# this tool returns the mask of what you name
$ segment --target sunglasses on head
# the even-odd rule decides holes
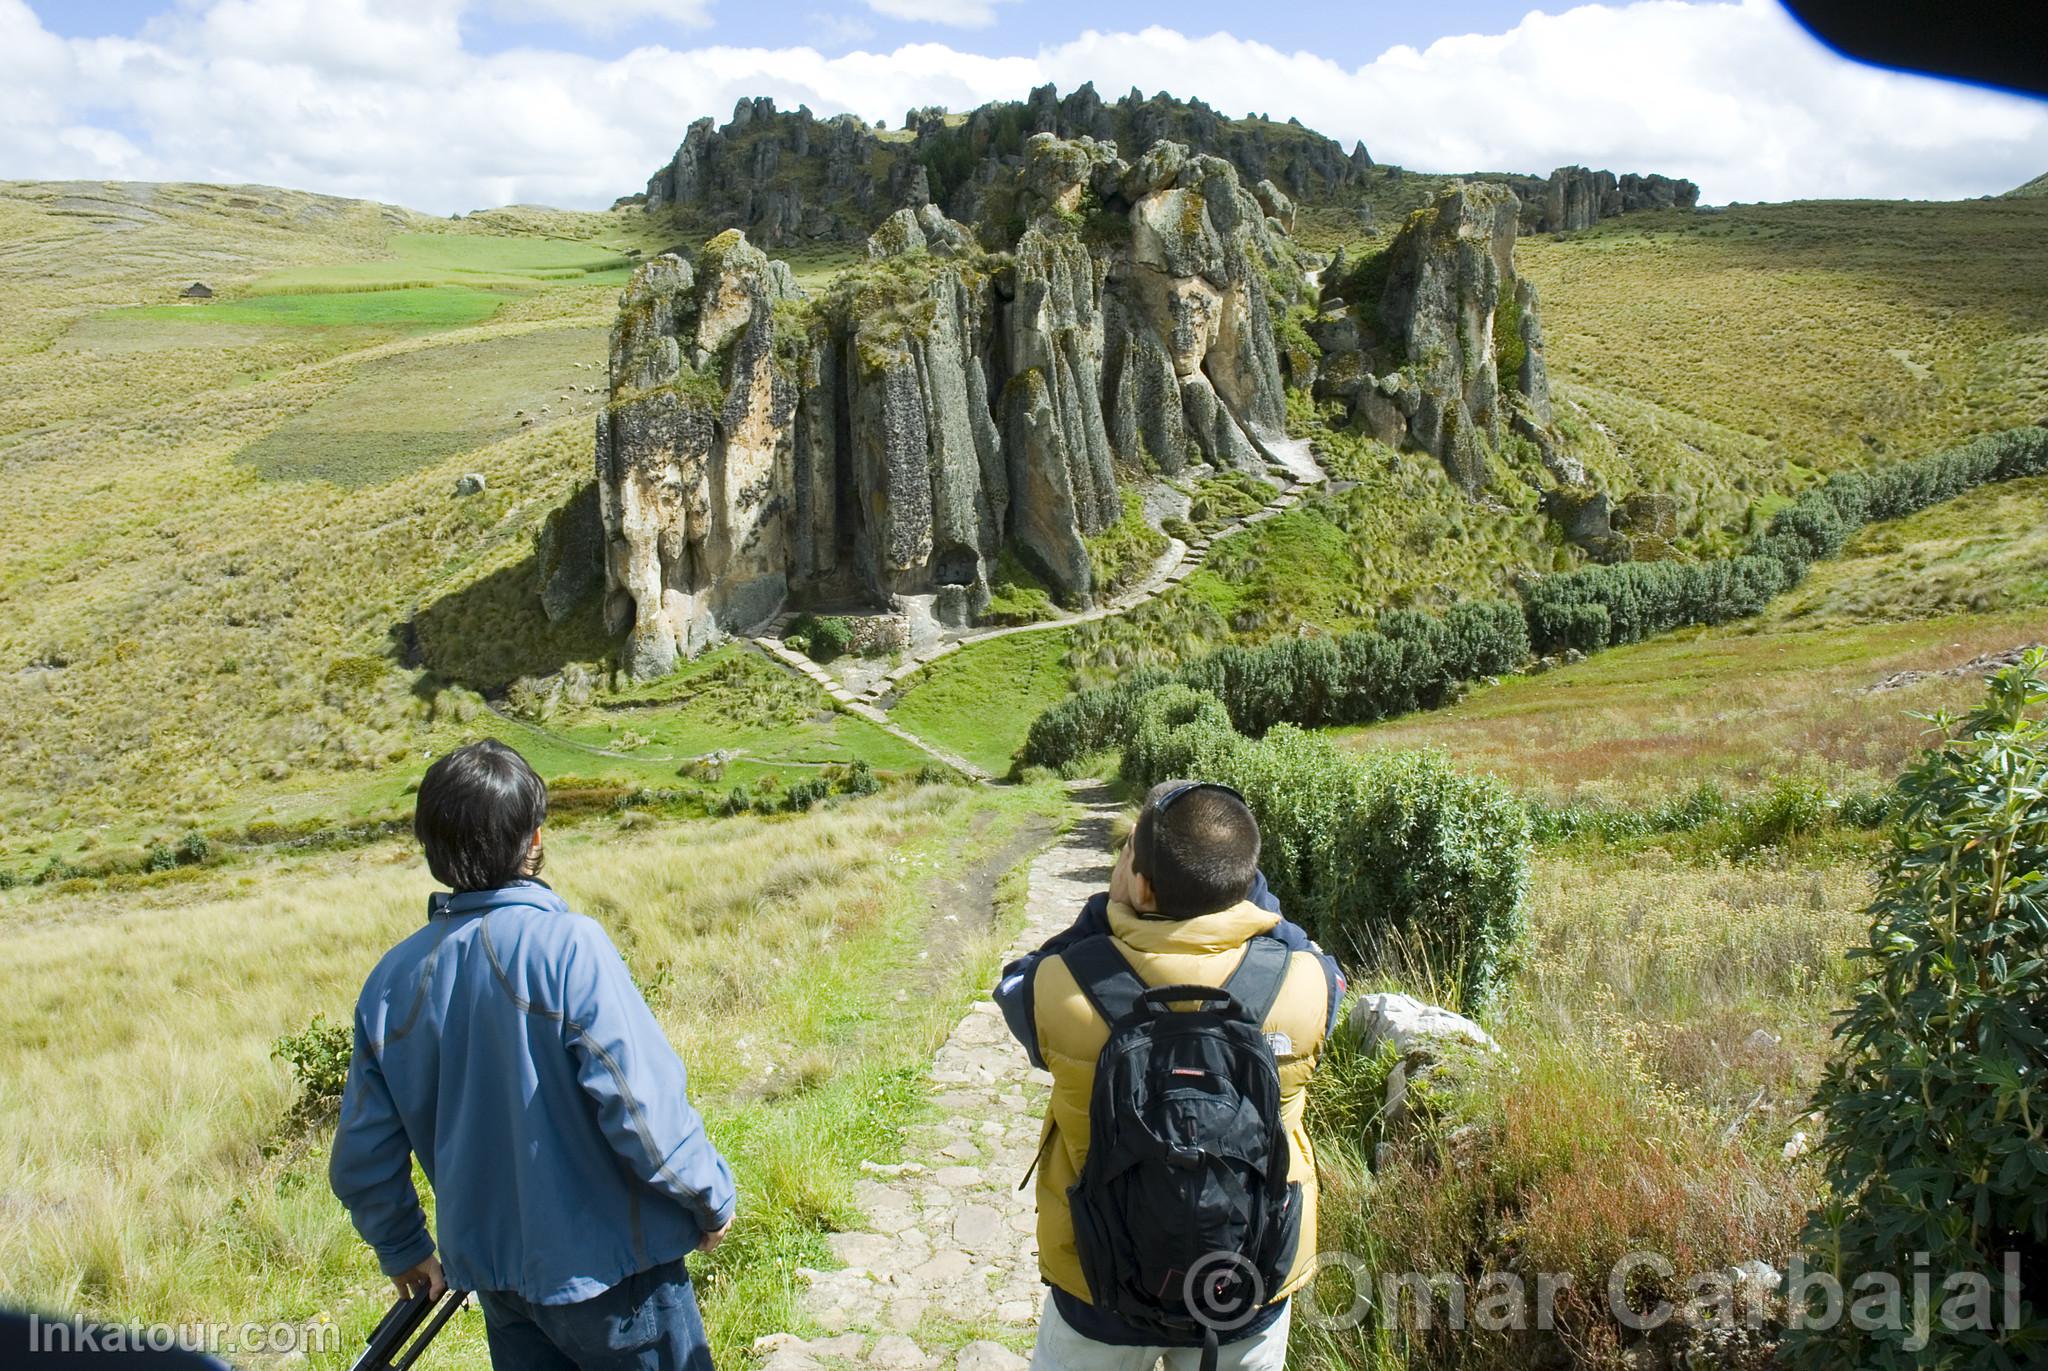
[[[1175,804],[1190,794],[1205,790],[1216,791],[1230,796],[1249,809],[1249,805],[1242,794],[1234,788],[1222,783],[1192,781],[1174,787],[1145,805],[1139,815],[1139,824],[1135,825],[1129,838],[1136,847],[1141,830],[1150,839],[1149,826],[1143,824],[1144,818],[1151,817],[1155,821]],[[1149,858],[1150,841],[1143,843],[1143,851],[1135,851],[1134,855]]]
[[[1250,808],[1243,795],[1233,787],[1221,783],[1192,781],[1175,787],[1148,805],[1147,810],[1155,817],[1163,813],[1184,797],[1195,792],[1205,790],[1217,791],[1228,795]]]

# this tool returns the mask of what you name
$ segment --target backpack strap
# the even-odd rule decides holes
[[[1111,1028],[1134,1011],[1146,990],[1147,986],[1118,950],[1109,935],[1096,935],[1084,939],[1059,954],[1081,990],[1097,1013]]]
[[[1278,1000],[1291,967],[1292,953],[1286,945],[1268,935],[1258,935],[1249,940],[1244,956],[1222,988],[1238,1002],[1255,1027],[1262,1027]]]

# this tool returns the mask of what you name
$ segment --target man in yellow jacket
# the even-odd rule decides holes
[[[1109,945],[1145,986],[1224,986],[1244,964],[1255,938],[1277,939],[1265,960],[1277,963],[1277,988],[1261,1026],[1277,1070],[1279,1113],[1298,1238],[1275,1289],[1259,1291],[1264,1304],[1231,1318],[1216,1362],[1221,1371],[1277,1371],[1284,1365],[1291,1297],[1313,1274],[1317,1177],[1303,1122],[1305,1093],[1343,988],[1336,966],[1275,910],[1250,900],[1258,877],[1258,826],[1239,795],[1225,786],[1169,781],[1150,792],[1111,879],[1104,911],[1093,902],[1080,923],[1095,915]],[[1038,1235],[1042,1278],[1050,1285],[1034,1356],[1035,1371],[1147,1371],[1163,1356],[1171,1371],[1194,1371],[1200,1339],[1162,1345],[1158,1332],[1136,1328],[1097,1303],[1084,1274],[1068,1192],[1080,1180],[1091,1142],[1090,1107],[1097,1065],[1112,1030],[1072,963],[1082,951],[1078,927],[1007,969],[996,996],[1033,1059],[1053,1074],[1053,1090],[1037,1165]]]

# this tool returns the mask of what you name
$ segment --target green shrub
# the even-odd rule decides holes
[[[211,845],[209,839],[202,833],[195,830],[187,833],[177,846],[174,854],[178,863],[189,865],[204,863],[211,856]]]
[[[1118,684],[1068,696],[1035,719],[1021,753],[1024,764],[1061,769],[1130,735],[1135,703],[1157,686],[1176,681],[1220,700],[1234,729],[1257,737],[1283,722],[1307,728],[1365,722],[1444,702],[1458,683],[1515,669],[1528,657],[1528,629],[1520,608],[1507,600],[1460,603],[1439,619],[1410,609],[1384,614],[1376,629],[1325,637],[1285,637],[1256,647],[1226,646],[1170,672],[1154,668],[1140,669]]]
[[[861,758],[851,763],[840,783],[842,793],[852,796],[867,796],[882,790],[882,783],[868,760]]]
[[[178,864],[177,856],[169,846],[161,842],[152,842],[145,850],[142,866],[144,872],[153,874],[171,870]]]
[[[719,815],[729,817],[747,813],[753,808],[754,798],[750,788],[743,784],[733,786],[717,804],[716,811]]]
[[[271,1055],[288,1063],[300,1090],[292,1112],[296,1117],[309,1120],[330,1113],[339,1106],[347,1080],[352,1054],[352,1027],[348,1024],[328,1024],[322,1013],[316,1013],[303,1031],[277,1038]]]
[[[1804,1236],[1813,1265],[1848,1285],[1863,1273],[1888,1272],[1908,1291],[1917,1277],[1977,1271],[1996,1286],[2009,1253],[2020,1259],[2026,1295],[2017,1325],[1955,1332],[1936,1325],[1927,1348],[1909,1351],[1913,1330],[1802,1329],[1787,1338],[1786,1356],[1800,1370],[2037,1366],[2048,1343],[2040,1302],[2048,1250],[2048,1109],[2040,1090],[2048,1068],[2048,861],[2048,726],[2027,714],[2048,700],[2041,653],[1993,677],[1987,700],[1945,745],[1928,751],[1897,783],[1901,811],[1875,900],[1867,944],[1850,952],[1869,967],[1854,1004],[1837,1027],[1838,1050],[1814,1097],[1827,1125],[1823,1146],[1832,1198],[1814,1214]],[[2001,1302],[1987,1291],[1982,1310],[1992,1320]]]
[[[828,798],[832,792],[831,783],[822,776],[814,776],[792,784],[783,794],[781,806],[786,812],[802,813],[808,811]]]
[[[1571,648],[1586,652],[1633,642],[1687,624],[1716,624],[1758,613],[1774,595],[1801,581],[1812,562],[1833,558],[1865,523],[1903,517],[1983,484],[2048,473],[2048,427],[2020,427],[1869,472],[1840,472],[1778,511],[1743,556],[1697,563],[1657,561],[1591,567],[1534,581],[1522,591],[1533,649],[1545,653]]]
[[[1794,840],[1816,832],[1834,819],[1834,806],[1824,784],[1812,778],[1779,777],[1763,796],[1737,806],[1734,815],[1736,851],[1752,851],[1768,847],[1781,847]]]
[[[1236,732],[1220,700],[1177,683],[1157,688],[1137,702],[1122,765],[1123,778],[1142,788],[1179,775],[1223,782],[1242,792],[1261,823],[1263,868],[1284,909],[1347,962],[1442,984],[1472,1013],[1493,1006],[1512,966],[1522,932],[1529,824],[1521,805],[1498,780],[1461,775],[1438,752],[1353,754],[1320,737],[1283,724],[1257,742]]]
[[[802,614],[793,620],[784,636],[785,643],[821,663],[830,661],[844,654],[852,645],[854,629],[851,620],[843,616],[821,616]]]

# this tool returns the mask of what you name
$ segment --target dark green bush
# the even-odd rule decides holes
[[[716,806],[717,813],[723,816],[735,816],[750,811],[754,804],[754,797],[749,787],[742,784],[733,786]]]
[[[1529,825],[1521,806],[1500,781],[1461,775],[1438,752],[1354,754],[1288,724],[1258,741],[1234,731],[1221,702],[1183,684],[1157,688],[1138,703],[1123,760],[1122,776],[1140,787],[1182,775],[1231,784],[1244,794],[1262,826],[1262,867],[1285,910],[1353,966],[1396,971],[1439,986],[1469,1010],[1482,1012],[1493,1004],[1508,975],[1523,928]]]
[[[1308,728],[1363,722],[1442,703],[1460,682],[1515,669],[1528,655],[1528,630],[1520,608],[1508,600],[1462,603],[1439,618],[1408,609],[1385,614],[1376,629],[1325,637],[1288,637],[1255,647],[1227,646],[1171,671],[1144,668],[1118,684],[1072,695],[1042,713],[1033,723],[1020,756],[1022,764],[1061,769],[1130,737],[1137,702],[1162,684],[1179,683],[1206,693],[1221,703],[1234,730],[1258,737],[1282,722]]]
[[[2048,696],[2039,653],[1993,678],[1987,700],[1945,745],[1928,751],[1896,785],[1901,812],[1874,902],[1867,943],[1850,953],[1868,967],[1854,1004],[1836,1028],[1837,1054],[1825,1071],[1814,1101],[1827,1123],[1822,1147],[1832,1197],[1812,1217],[1804,1237],[1810,1264],[1848,1285],[1868,1273],[1886,1272],[1908,1292],[1931,1271],[1940,1302],[1949,1273],[1980,1272],[1995,1290],[2009,1253],[2019,1259],[2024,1297],[2016,1324],[2003,1321],[2001,1297],[1987,1290],[1982,1309],[1993,1327],[1957,1330],[1935,1323],[1926,1348],[1913,1343],[1914,1329],[1865,1331],[1849,1325],[1795,1330],[1781,1353],[1799,1371],[1882,1371],[1927,1366],[1985,1368],[2041,1365],[2048,1338],[2041,1299],[2048,1284],[2048,1108],[2040,1094],[2048,1063],[2048,733],[2035,714]]]
[[[845,653],[852,645],[854,629],[851,620],[843,616],[819,616],[806,613],[798,616],[790,623],[784,635],[785,643],[821,663],[830,661]]]
[[[870,762],[863,758],[852,762],[839,784],[842,793],[852,796],[867,796],[882,790],[882,782],[875,772]]]
[[[1522,591],[1532,649],[1545,653],[1571,648],[1586,652],[1637,641],[1688,624],[1716,624],[1760,612],[1773,596],[1801,580],[1813,562],[1835,557],[1864,523],[1903,517],[1980,485],[2048,472],[2048,427],[2023,427],[1980,438],[1957,447],[1871,471],[1838,473],[1779,511],[1743,556],[1700,563],[1662,561],[1596,566],[1537,580]]]
[[[780,806],[787,812],[807,812],[828,798],[832,791],[831,783],[822,776],[814,776],[792,784],[784,793]]]
[[[332,1112],[342,1100],[352,1056],[352,1027],[348,1024],[328,1024],[322,1013],[316,1013],[305,1029],[296,1034],[284,1035],[274,1042],[272,1056],[288,1063],[300,1090],[293,1111],[298,1118],[309,1119]]]

